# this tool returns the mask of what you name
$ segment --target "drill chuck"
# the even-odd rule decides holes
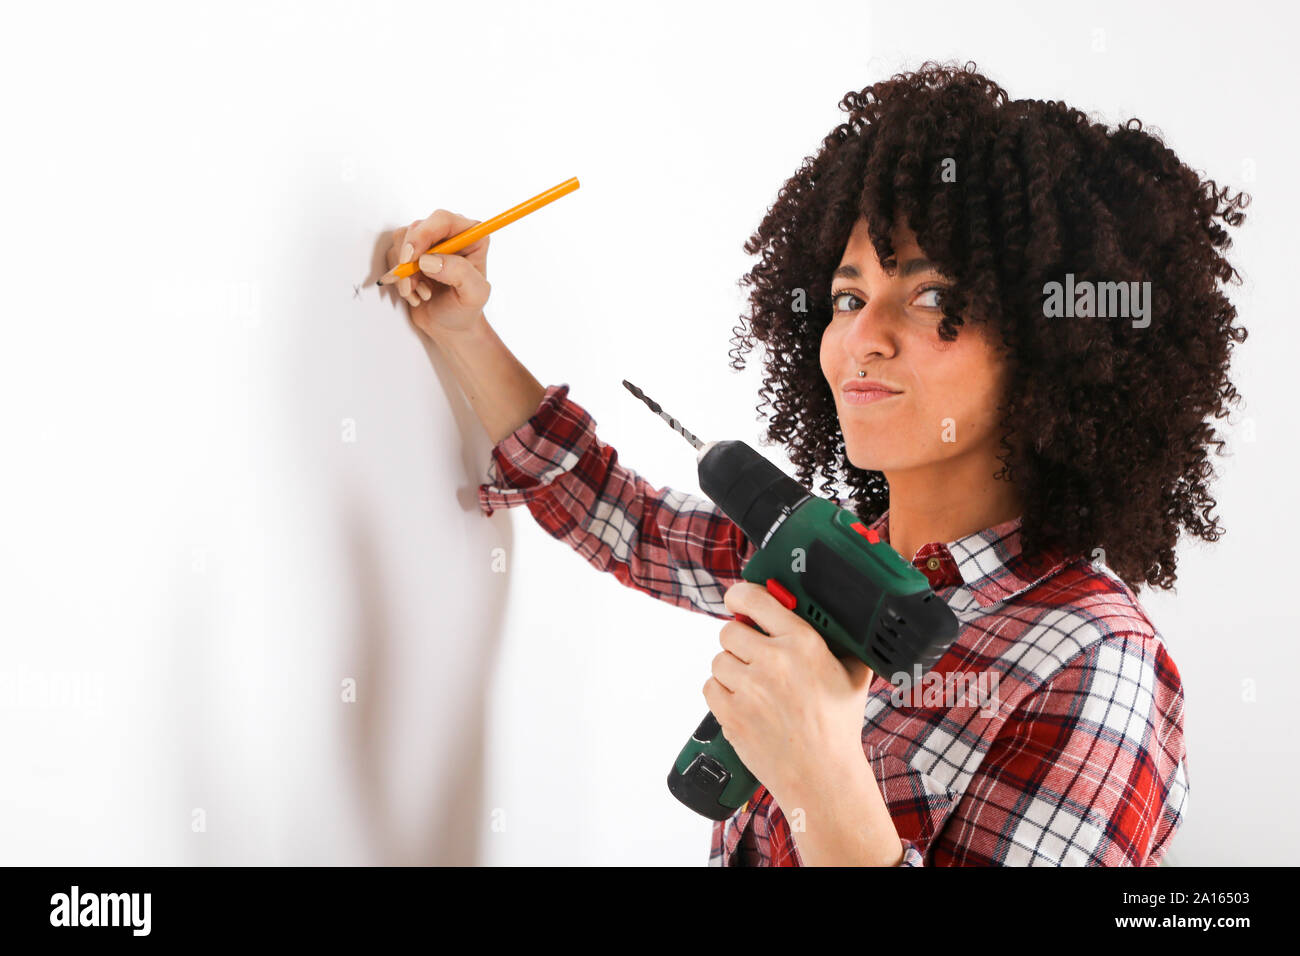
[[[785,517],[810,496],[806,489],[743,441],[710,441],[701,448],[698,457],[698,476],[701,489],[745,534],[759,548]]]

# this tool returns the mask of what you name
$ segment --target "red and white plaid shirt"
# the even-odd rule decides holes
[[[984,697],[895,699],[896,691],[883,675],[874,677],[864,716],[862,743],[902,841],[904,865],[1157,865],[1184,817],[1188,792],[1181,680],[1163,640],[1128,587],[1103,566],[1050,553],[1031,563],[1020,551],[1019,518],[951,542],[925,544],[911,560],[962,623],[957,641],[932,671],[939,676],[984,674]],[[551,385],[533,418],[493,447],[488,483],[479,487],[481,512],[525,504],[544,529],[627,586],[687,609],[730,620],[722,598],[756,548],[708,498],[656,487],[618,462],[616,450],[597,439],[594,419],[570,398],[566,385]],[[710,865],[803,865],[788,823],[765,787],[730,819],[713,824]],[[888,511],[871,525],[888,541]]]

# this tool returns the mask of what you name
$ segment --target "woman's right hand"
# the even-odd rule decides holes
[[[439,208],[424,220],[414,222],[404,229],[395,230],[387,258],[390,269],[419,255],[419,271],[396,282],[397,294],[408,304],[412,322],[422,331],[431,336],[443,331],[460,331],[470,327],[481,314],[490,294],[490,286],[486,278],[486,259],[490,236],[486,236],[454,254],[420,255],[428,248],[481,222]]]

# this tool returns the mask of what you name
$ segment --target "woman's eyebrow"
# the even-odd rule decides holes
[[[909,259],[903,263],[899,274],[899,278],[906,278],[918,273],[928,271],[934,271],[943,274],[939,266],[931,260],[922,257]],[[859,278],[861,274],[857,267],[851,264],[846,264],[838,267],[832,274],[832,278],[844,277],[852,279]]]

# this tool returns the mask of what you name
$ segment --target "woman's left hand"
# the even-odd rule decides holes
[[[761,586],[742,580],[725,591],[724,602],[729,611],[749,616],[767,635],[739,621],[728,621],[719,632],[723,651],[713,659],[712,675],[703,687],[704,698],[738,757],[779,802],[780,795],[838,780],[844,768],[865,760],[861,740],[866,700],[874,672],[856,657],[837,658],[818,632]]]

